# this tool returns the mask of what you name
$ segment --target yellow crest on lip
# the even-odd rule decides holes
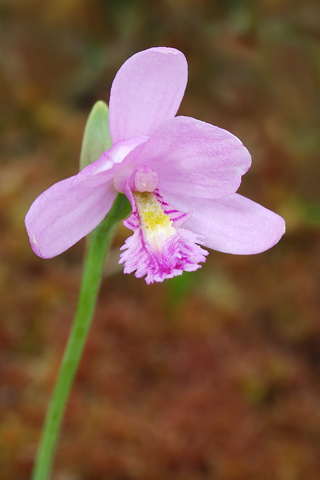
[[[168,215],[163,210],[159,201],[154,193],[144,192],[133,192],[144,235],[149,244],[155,247],[160,253],[166,240],[176,233],[176,229],[172,225],[172,221]]]

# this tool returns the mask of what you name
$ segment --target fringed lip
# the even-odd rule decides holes
[[[180,226],[190,218],[190,213],[183,213],[171,207],[163,198],[157,188],[154,192],[131,192],[130,199],[132,203],[133,214],[123,224],[134,232],[126,241],[122,248],[122,252],[119,263],[124,263],[124,273],[134,273],[137,278],[145,277],[146,283],[160,282],[164,280],[181,274],[185,271],[194,271],[202,266],[198,264],[204,261],[208,253],[196,243],[200,240],[200,236]]]

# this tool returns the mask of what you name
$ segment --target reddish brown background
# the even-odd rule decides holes
[[[180,48],[189,61],[189,84],[180,112],[223,127],[240,137],[253,155],[253,166],[242,182],[240,192],[286,217],[287,233],[278,245],[262,255],[244,257],[212,252],[201,271],[149,287],[140,279],[123,275],[117,265],[119,248],[128,234],[124,227],[119,229],[109,261],[93,326],[67,411],[53,473],[53,480],[316,480],[320,479],[320,393],[319,236],[320,14],[319,1],[262,0],[258,1],[148,0],[56,0],[52,3],[34,0],[2,1],[0,5],[1,73],[0,256],[0,464],[1,480],[28,480],[43,419],[76,306],[84,247],[83,241],[54,260],[41,260],[31,252],[23,224],[24,216],[34,198],[52,183],[77,172],[80,144],[87,115],[96,99],[108,100],[110,86],[117,69],[132,53],[158,44]]]

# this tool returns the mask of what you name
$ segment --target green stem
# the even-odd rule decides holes
[[[49,480],[55,451],[61,424],[66,405],[74,378],[80,361],[94,312],[103,270],[106,254],[117,225],[130,211],[130,204],[124,195],[119,194],[111,210],[105,218],[89,237],[89,242],[84,265],[84,270],[78,305],[74,322],[65,351],[58,377],[47,414],[33,473],[33,480]]]

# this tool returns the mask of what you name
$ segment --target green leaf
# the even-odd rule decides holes
[[[103,152],[109,149],[112,145],[112,143],[109,131],[108,108],[105,102],[100,100],[95,103],[89,115],[86,125],[83,138],[80,156],[80,170],[97,160]]]

